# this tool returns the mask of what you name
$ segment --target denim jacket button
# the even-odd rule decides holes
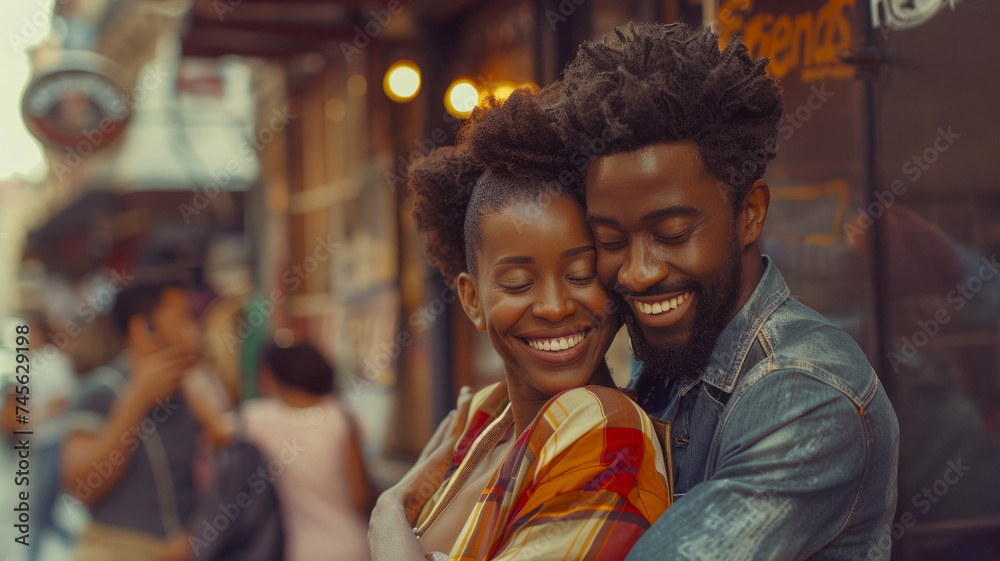
[[[677,447],[682,447],[690,442],[688,436],[684,435],[676,435],[673,440],[673,444]]]

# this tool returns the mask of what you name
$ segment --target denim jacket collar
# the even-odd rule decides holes
[[[718,339],[706,367],[699,380],[728,393],[732,392],[736,384],[736,378],[753,343],[766,320],[789,297],[789,290],[782,276],[769,257],[763,254],[764,268],[763,275],[748,301],[723,330]]]

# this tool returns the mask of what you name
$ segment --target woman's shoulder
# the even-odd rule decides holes
[[[474,393],[470,407],[470,411],[489,409],[502,409],[509,400],[505,381],[499,381],[489,385]]]
[[[470,403],[465,428],[465,433],[474,432],[479,425],[487,424],[491,420],[501,414],[509,403],[509,399],[505,382],[501,381],[489,385],[482,389],[475,392]]]
[[[645,443],[650,450],[655,449],[658,442],[654,425],[638,405],[627,395],[616,389],[600,386],[584,386],[562,392],[551,398],[541,410],[530,428],[530,447],[547,457],[554,458],[571,449],[576,456],[603,456],[606,448],[620,442]]]
[[[240,407],[244,416],[248,418],[258,418],[274,414],[278,408],[279,402],[279,398],[275,397],[254,397],[243,402]]]
[[[563,391],[552,398],[542,409],[540,415],[555,419],[564,418],[568,420],[576,420],[608,426],[631,426],[642,428],[650,424],[648,417],[638,404],[628,395],[619,389],[595,385],[589,385]]]
[[[530,430],[529,445],[533,452],[535,477],[567,477],[579,487],[593,489],[595,479],[600,482],[599,487],[612,489],[623,496],[627,495],[635,488],[666,496],[666,472],[654,424],[633,399],[618,389],[599,386],[585,386],[565,391],[553,397],[540,412]],[[624,473],[631,474],[623,479],[617,477]]]

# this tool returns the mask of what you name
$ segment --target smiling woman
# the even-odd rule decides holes
[[[440,149],[415,165],[411,173],[418,227],[427,234],[427,254],[456,288],[464,311],[477,330],[486,332],[504,363],[505,380],[478,392],[468,409],[450,417],[451,437],[433,438],[421,463],[381,497],[371,522],[369,539],[374,560],[421,559],[430,552],[449,552],[448,559],[547,559],[602,560],[623,559],[637,538],[666,510],[670,500],[664,463],[652,423],[630,397],[616,389],[604,357],[621,324],[597,275],[596,249],[578,192],[559,182],[559,171],[568,169],[562,148],[545,124],[537,97],[519,89],[502,106],[476,113],[460,134],[458,146]]]
[[[614,387],[603,358],[619,326],[617,316],[608,314],[609,302],[607,294],[597,279],[593,238],[585,221],[581,203],[568,194],[545,201],[515,201],[494,213],[482,216],[478,227],[484,235],[482,247],[475,256],[477,274],[461,273],[457,280],[458,293],[464,309],[479,331],[487,331],[494,347],[506,364],[508,392],[520,394],[514,407],[515,421],[522,429],[534,416],[538,407],[522,407],[522,403],[543,403],[561,391],[593,383]],[[494,174],[483,182],[516,185],[514,177],[501,178]]]

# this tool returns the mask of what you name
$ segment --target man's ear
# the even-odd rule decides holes
[[[486,331],[486,325],[485,315],[480,298],[476,281],[467,273],[462,272],[458,277],[456,281],[456,285],[459,298],[463,308],[466,314],[473,323],[478,331]]]
[[[745,198],[738,226],[741,248],[745,248],[757,242],[763,229],[770,201],[770,187],[762,178],[756,181],[751,187]]]
[[[134,350],[142,354],[151,352],[155,347],[152,334],[152,328],[148,317],[142,314],[135,314],[129,318],[127,326],[127,338]]]

